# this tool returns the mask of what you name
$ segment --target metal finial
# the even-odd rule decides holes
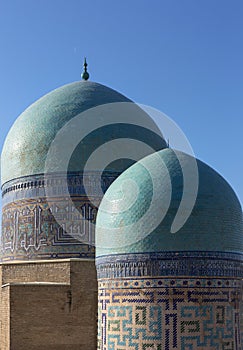
[[[81,73],[81,78],[86,81],[89,79],[89,72],[88,74],[87,69],[88,63],[87,65],[86,57],[84,58],[84,62],[83,66],[84,70],[82,74]]]

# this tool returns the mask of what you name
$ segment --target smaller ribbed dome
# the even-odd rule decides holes
[[[241,206],[234,192],[228,183],[213,169],[201,161],[197,160],[199,183],[197,198],[191,214],[185,224],[175,233],[171,233],[171,227],[183,195],[183,173],[176,152],[180,157],[186,171],[190,172],[189,168],[192,157],[181,152],[166,149],[149,156],[133,165],[118,177],[109,188],[102,201],[98,212],[96,230],[96,257],[113,254],[146,253],[169,251],[192,251],[243,252],[243,231]],[[159,221],[159,225],[150,232],[145,233],[142,239],[138,239],[140,230],[144,230],[144,227],[149,227],[149,222],[154,223]],[[166,207],[166,200],[171,194],[171,198],[168,210],[161,223],[159,219],[163,217],[161,213]],[[149,217],[145,215],[149,210],[154,192],[157,200]],[[161,166],[158,160],[158,154],[165,166]],[[107,202],[109,210],[107,212]]]

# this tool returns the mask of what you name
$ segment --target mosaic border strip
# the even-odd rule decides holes
[[[167,278],[161,277],[135,278],[113,279],[98,279],[98,287],[100,291],[107,289],[135,289],[166,288],[192,288],[196,289],[201,288],[239,288],[243,287],[243,283],[241,279],[227,278]]]

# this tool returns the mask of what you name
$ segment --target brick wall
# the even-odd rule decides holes
[[[2,281],[3,286],[1,296],[1,307],[5,311],[1,313],[1,333],[0,350],[6,350],[70,350],[83,349],[96,350],[97,298],[97,279],[94,261],[71,260],[12,263],[1,265]],[[9,333],[7,331],[9,323]]]
[[[1,323],[0,342],[0,349],[10,349],[10,303],[9,301],[10,297],[9,288],[3,287],[1,289],[1,295],[0,312],[1,310],[0,317]]]
[[[66,283],[70,283],[70,260],[61,260],[55,261],[51,261],[29,262],[23,262],[5,263],[1,265],[1,278],[2,284],[5,284],[15,282],[49,282]]]

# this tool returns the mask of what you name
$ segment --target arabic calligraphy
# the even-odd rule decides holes
[[[65,199],[60,197],[54,199],[49,207],[46,202],[45,198],[24,200],[9,204],[3,207],[2,224],[1,248],[3,256],[15,255],[26,255],[37,252],[55,252],[55,246],[60,247],[71,246],[90,245],[94,244],[94,223],[96,219],[97,209],[85,201],[78,201],[74,204],[80,214],[78,216],[77,211],[67,205]],[[58,217],[59,225],[56,221],[54,217]]]

